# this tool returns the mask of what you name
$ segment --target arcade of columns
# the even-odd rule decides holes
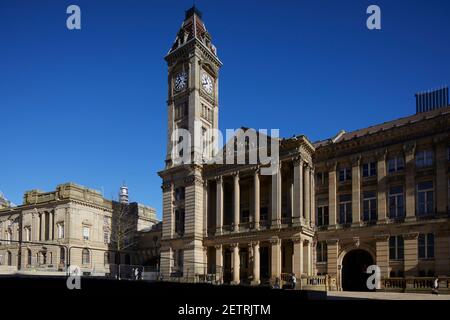
[[[210,246],[215,249],[215,259],[206,253],[206,260],[213,263],[217,266],[224,266],[224,250],[231,250],[231,283],[236,284],[240,283],[242,260],[241,251],[248,252],[249,270],[251,274],[252,284],[259,284],[261,280],[261,274],[260,247],[268,247],[270,254],[269,267],[271,280],[281,277],[282,272],[294,272],[298,278],[301,274],[313,275],[313,258],[314,252],[313,227],[315,223],[314,206],[314,170],[310,164],[299,157],[296,158],[282,161],[274,175],[266,176],[261,175],[259,168],[250,168],[246,167],[239,171],[226,172],[206,179],[206,184],[215,182],[215,223],[208,223],[208,207],[211,190],[207,187],[205,189],[207,194],[205,204],[205,226],[212,226],[205,229],[205,236],[210,236],[204,239],[205,252]],[[229,227],[223,223],[225,210],[224,201],[224,189],[225,179],[232,180],[232,221]],[[248,220],[254,219],[251,223],[241,221],[241,192],[244,186],[251,194],[251,215]],[[269,201],[271,209],[268,213],[267,221],[261,221],[261,203],[262,191],[266,191],[264,197],[270,191]],[[215,273],[219,279],[223,281],[223,272],[217,268]],[[289,246],[289,250],[282,253],[284,245]],[[282,260],[287,261],[288,266],[282,267]],[[270,183],[271,187],[267,188]]]

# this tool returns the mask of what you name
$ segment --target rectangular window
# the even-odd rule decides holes
[[[325,226],[329,224],[329,207],[327,206],[319,206],[318,209],[318,218],[317,222],[318,226]]]
[[[348,181],[351,180],[351,168],[343,168],[339,170],[339,181],[342,182]]]
[[[363,195],[363,220],[366,221],[376,221],[377,219],[377,203],[376,192],[364,192]]]
[[[388,172],[391,173],[402,171],[403,171],[405,167],[404,158],[401,156],[397,156],[399,157],[395,157],[388,159]]]
[[[376,176],[377,174],[377,166],[376,162],[370,162],[368,163],[364,163],[363,166],[363,177],[369,177]]]
[[[390,219],[403,218],[405,213],[404,210],[404,199],[403,186],[394,186],[396,187],[391,187],[389,190],[389,215]]]
[[[63,239],[64,237],[64,225],[63,223],[59,223],[58,225],[57,223],[57,231],[58,239]]]
[[[184,235],[185,219],[185,214],[184,210],[176,210],[175,213],[175,233],[179,235],[180,236]]]
[[[30,240],[31,242],[31,227],[25,227],[25,241],[29,242]]]
[[[6,238],[5,236],[6,244],[11,244],[12,237],[11,232],[12,231],[8,230],[6,232]]]
[[[418,239],[418,254],[420,259],[430,259],[434,258],[434,234],[430,233],[428,234],[419,234]]]
[[[110,242],[109,232],[108,231],[104,231],[104,244],[109,244]]]
[[[83,226],[83,240],[89,240],[90,236],[90,228],[85,226],[84,228]]]
[[[433,164],[434,158],[434,154],[432,150],[421,150],[423,151],[418,151],[416,154],[416,165],[418,168],[422,168],[432,166]]]
[[[404,257],[404,241],[402,235],[397,235],[399,236],[391,236],[389,239],[389,256],[390,260],[402,260]]]
[[[339,199],[340,224],[347,224],[352,223],[352,202],[351,195],[341,195]]]
[[[418,183],[417,188],[417,214],[420,216],[428,216],[434,214],[434,195],[433,182],[431,181],[424,182]]]
[[[327,262],[327,243],[325,242],[318,242],[317,245],[316,249],[317,257],[317,262],[320,263]]]
[[[181,201],[185,199],[185,187],[180,187],[175,189],[175,200]]]
[[[318,186],[323,186],[328,184],[328,172],[318,172],[316,176],[316,182]]]

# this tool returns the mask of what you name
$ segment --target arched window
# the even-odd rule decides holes
[[[88,249],[86,247],[84,250],[83,248],[82,255],[82,263],[83,265],[90,264],[90,253]]]
[[[8,266],[12,266],[12,255],[10,251],[8,251],[7,254],[7,264]]]
[[[65,266],[65,259],[66,261],[65,254],[65,249],[66,248],[62,247],[60,249],[60,264],[64,264]]]
[[[27,265],[30,266],[32,265],[32,251],[29,249],[27,249]]]

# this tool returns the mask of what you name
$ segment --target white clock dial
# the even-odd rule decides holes
[[[175,91],[180,91],[186,88],[187,82],[187,76],[186,72],[182,72],[178,74],[175,76],[174,87]]]
[[[204,89],[207,93],[212,94],[213,90],[213,81],[209,75],[205,73],[203,73],[201,79],[201,83]]]

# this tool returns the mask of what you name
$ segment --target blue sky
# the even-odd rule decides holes
[[[161,182],[156,172],[164,167],[166,128],[167,71],[164,58],[192,1],[94,0],[42,0],[36,1],[14,0],[0,0],[0,190],[16,204],[22,203],[23,192],[30,189],[53,190],[57,184],[71,181],[104,191],[106,197],[115,197],[123,180],[130,188],[131,200],[154,206],[161,216]],[[341,129],[352,130],[412,114],[415,110],[414,93],[450,84],[450,1],[442,0],[337,1],[327,0],[265,1],[195,0],[224,64],[220,76],[220,113],[219,124],[222,129],[244,126],[256,128],[279,128],[282,136],[305,134],[313,141],[331,136]],[[66,7],[71,4],[79,5],[82,12],[82,31],[69,31],[66,27]],[[379,5],[382,12],[382,31],[369,31],[366,27],[366,8],[371,4]]]

